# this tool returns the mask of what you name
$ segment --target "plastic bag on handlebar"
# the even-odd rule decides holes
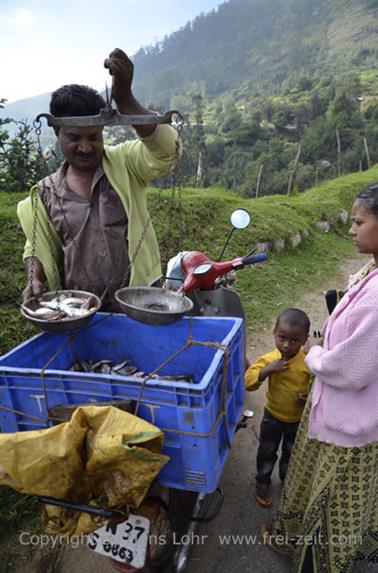
[[[188,251],[180,252],[169,260],[167,264],[166,279],[165,285],[167,289],[172,290],[178,290],[184,282],[184,276],[182,271],[181,264],[182,259]]]

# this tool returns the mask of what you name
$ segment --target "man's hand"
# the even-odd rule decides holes
[[[43,294],[44,288],[44,283],[36,279],[34,279],[30,285],[30,281],[23,291],[21,296],[22,302],[24,302],[28,299],[32,297],[39,297]]]
[[[29,298],[34,297],[39,297],[43,294],[44,288],[44,284],[46,279],[43,267],[38,258],[34,257],[28,257],[25,262],[28,283],[23,291],[21,297],[23,303]]]
[[[133,64],[126,54],[120,49],[116,48],[111,52],[109,56],[104,62],[104,67],[107,68],[112,76],[112,95],[118,107],[118,106],[127,105],[132,95],[131,88],[133,77],[133,72],[134,68]]]
[[[131,88],[134,67],[132,62],[122,50],[116,48],[110,54],[108,58],[104,60],[104,65],[109,71],[112,76],[112,94],[117,106],[118,111],[122,114],[131,115],[154,115],[153,112],[143,107],[135,98],[132,93]],[[141,138],[147,137],[153,134],[157,125],[133,125],[133,126]]]

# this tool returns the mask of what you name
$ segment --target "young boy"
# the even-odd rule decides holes
[[[279,477],[283,481],[285,477],[292,448],[308,392],[310,372],[304,361],[305,354],[302,348],[308,337],[310,326],[309,318],[301,309],[291,308],[285,310],[278,316],[274,330],[276,349],[258,358],[248,369],[246,373],[246,389],[250,391],[257,390],[265,379],[268,378],[267,400],[260,429],[260,442],[257,455],[256,500],[261,506],[268,506],[272,504],[271,492],[271,476],[277,457],[277,451],[282,439],[282,452],[279,464]]]

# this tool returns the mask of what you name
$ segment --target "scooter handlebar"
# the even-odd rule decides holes
[[[242,258],[242,261],[243,265],[248,265],[255,264],[266,261],[268,257],[266,253],[262,252],[262,253],[253,254]]]
[[[267,257],[266,253],[261,253],[248,255],[243,258],[239,257],[231,261],[223,262],[218,262],[212,261],[206,256],[199,252],[192,252],[185,256],[181,263],[185,278],[184,282],[177,291],[187,294],[198,288],[204,290],[213,290],[216,278],[226,274],[230,271],[240,269],[247,265],[251,265],[265,261]],[[202,266],[207,267],[199,273],[195,270]]]

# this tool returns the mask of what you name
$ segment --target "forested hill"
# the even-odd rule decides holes
[[[156,45],[141,49],[134,57],[136,68],[136,87],[144,100],[165,106],[170,105],[169,97],[180,92],[185,93],[191,85],[201,85],[207,97],[215,97],[233,88],[237,94],[252,94],[263,89],[270,95],[280,92],[287,82],[302,75],[319,75],[350,73],[355,71],[369,91],[369,71],[377,67],[378,45],[378,0],[229,0],[210,13],[201,15]]]
[[[247,197],[302,191],[325,180],[346,173],[365,170],[378,162],[378,0],[228,0],[213,11],[199,16],[155,45],[142,48],[133,57],[135,65],[134,89],[139,100],[155,110],[179,109],[186,119],[182,134],[185,152],[180,163],[179,181],[182,185],[202,187],[221,186]],[[47,94],[41,102],[34,98],[12,103],[0,112],[0,127],[2,117],[34,119],[36,113],[22,113],[22,108],[46,111]],[[104,133],[110,141],[117,142],[126,138],[123,130],[109,129]],[[16,158],[25,157],[18,150],[20,142],[8,143],[8,149],[13,149]],[[169,175],[155,183],[168,188],[172,182]],[[44,143],[51,143],[51,130],[46,130]],[[26,177],[31,172],[25,159],[24,173]],[[7,128],[18,124],[6,123]]]

